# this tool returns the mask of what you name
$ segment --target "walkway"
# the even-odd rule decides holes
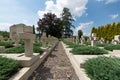
[[[38,68],[32,75],[28,80],[79,80],[77,76],[74,71],[74,69],[73,69],[71,64],[66,54],[65,53],[65,52],[61,43],[62,42],[60,42],[54,51],[50,54],[48,58],[43,61],[42,63]]]

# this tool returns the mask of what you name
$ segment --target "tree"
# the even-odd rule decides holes
[[[80,42],[80,39],[83,34],[82,30],[78,30],[78,36]]]
[[[62,23],[64,30],[64,36],[65,34],[67,38],[67,35],[69,38],[70,34],[71,36],[73,32],[71,28],[74,28],[74,24],[73,26],[72,23],[74,20],[68,8],[65,7],[63,10],[62,15]]]
[[[114,39],[115,34],[116,35],[120,35],[120,22],[117,23],[113,22],[112,24],[108,24],[103,26],[99,26],[98,28],[93,27],[91,33],[96,33],[98,38],[101,39],[99,38],[104,38],[106,40],[112,41],[110,40]]]
[[[5,31],[0,31],[0,35],[4,37],[5,39],[5,37],[8,38],[9,38],[9,32]]]
[[[48,35],[49,35],[59,38],[62,36],[62,30],[63,28],[61,24],[62,24],[62,22],[60,18],[56,18],[58,17],[56,15],[51,13],[44,14],[44,17],[41,19],[39,19],[38,24],[39,28],[38,26],[37,30],[42,32],[46,32],[46,36],[48,37]]]
[[[33,24],[33,34],[35,34],[35,26]]]

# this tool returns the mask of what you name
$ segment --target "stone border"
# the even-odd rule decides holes
[[[73,48],[65,48],[68,46],[66,45],[62,42],[61,42],[65,51],[65,52],[67,55],[76,73],[79,79],[80,80],[90,80],[90,77],[89,79],[85,73],[84,69],[82,67],[81,69],[79,63],[76,62],[78,61],[76,61],[74,56],[71,52],[70,54],[70,50]]]
[[[62,42],[62,44],[67,55],[76,73],[79,79],[80,80],[90,80],[90,79],[85,72],[86,71],[82,68],[82,64],[84,64],[85,60],[92,58],[99,57],[97,56],[102,56],[111,57],[109,56],[114,57],[120,57],[120,50],[113,50],[113,52],[109,51],[108,50],[108,54],[100,55],[72,55],[74,54],[70,53],[70,50],[72,50],[72,48],[67,48],[68,46]]]
[[[30,67],[24,67],[18,72],[9,79],[10,80],[27,80],[31,75],[34,71],[36,69],[37,69],[44,59],[53,51],[59,42],[58,40],[54,45],[41,55],[39,57],[38,61],[35,63]]]

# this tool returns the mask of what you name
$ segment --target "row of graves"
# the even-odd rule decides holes
[[[54,49],[58,42],[58,39],[54,37],[49,35],[50,36],[46,37],[46,33],[44,31],[40,39],[41,44],[42,42],[42,47],[39,48],[43,49],[44,52],[40,55],[38,54],[40,53],[34,53],[33,50],[33,43],[35,43],[35,34],[33,34],[33,28],[31,26],[27,26],[23,24],[16,24],[18,25],[14,25],[10,27],[10,35],[11,41],[15,43],[14,46],[17,47],[15,46],[20,46],[19,41],[22,40],[24,41],[24,48],[25,52],[23,53],[13,53],[9,54],[5,53],[0,53],[0,55],[5,57],[14,59],[19,61],[20,65],[22,68],[21,71],[18,72],[18,73],[13,76],[10,80],[27,80],[27,79],[33,72],[41,63],[52,51]],[[4,47],[0,47],[0,50],[4,50],[2,48]],[[23,71],[25,72],[20,72]]]
[[[96,44],[96,42],[103,44],[106,43],[114,44],[115,45],[120,44],[120,35],[115,35],[113,40],[110,42],[111,41],[106,41],[104,38],[98,39],[97,35],[94,33],[92,33],[91,36],[87,37],[89,36],[81,36],[80,40],[78,37],[79,36],[75,36],[68,38],[64,39],[67,41],[73,42],[74,43],[83,45],[84,43],[89,42],[91,43],[91,46],[95,46]]]
[[[96,34],[94,33],[92,33],[91,36],[90,36],[86,38],[86,36],[81,36],[81,37],[80,41],[77,36],[75,37],[73,37],[65,39],[67,41],[69,41],[75,44],[79,44],[87,46],[89,46],[89,48],[93,48],[95,47],[101,49],[102,49],[108,52],[108,54],[99,54],[101,55],[96,54],[75,54],[71,52],[73,52],[72,50],[74,49],[76,53],[77,52],[79,53],[79,51],[76,51],[78,50],[82,50],[82,48],[79,49],[80,48],[75,47],[69,48],[68,45],[67,45],[63,43],[66,54],[67,52],[68,57],[70,60],[72,65],[75,70],[77,75],[79,78],[79,80],[91,80],[86,73],[84,67],[84,63],[85,65],[86,60],[99,57],[101,56],[110,57],[115,57],[113,58],[118,57],[120,57],[120,50],[116,50],[110,51],[104,49],[104,47],[99,47],[95,45],[98,43],[102,44],[106,43],[110,44],[114,44],[115,47],[117,44],[120,44],[120,35],[115,35],[113,40],[110,42],[105,40],[104,38],[98,39]],[[90,45],[85,45],[86,42],[90,42]],[[85,51],[81,51],[80,52],[84,52]],[[82,46],[77,46],[80,47]],[[87,48],[86,51],[87,53]],[[75,49],[76,48],[77,48],[76,50]],[[94,47],[91,47],[92,46]],[[83,49],[84,50],[86,49]],[[89,53],[89,50],[88,51]]]

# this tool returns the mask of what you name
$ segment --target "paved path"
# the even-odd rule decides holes
[[[38,68],[32,75],[28,80],[79,80],[77,76],[74,71],[74,69],[73,69],[71,64],[65,52],[61,43],[60,41],[59,43],[55,50],[50,54],[48,58],[44,60],[40,66]]]

